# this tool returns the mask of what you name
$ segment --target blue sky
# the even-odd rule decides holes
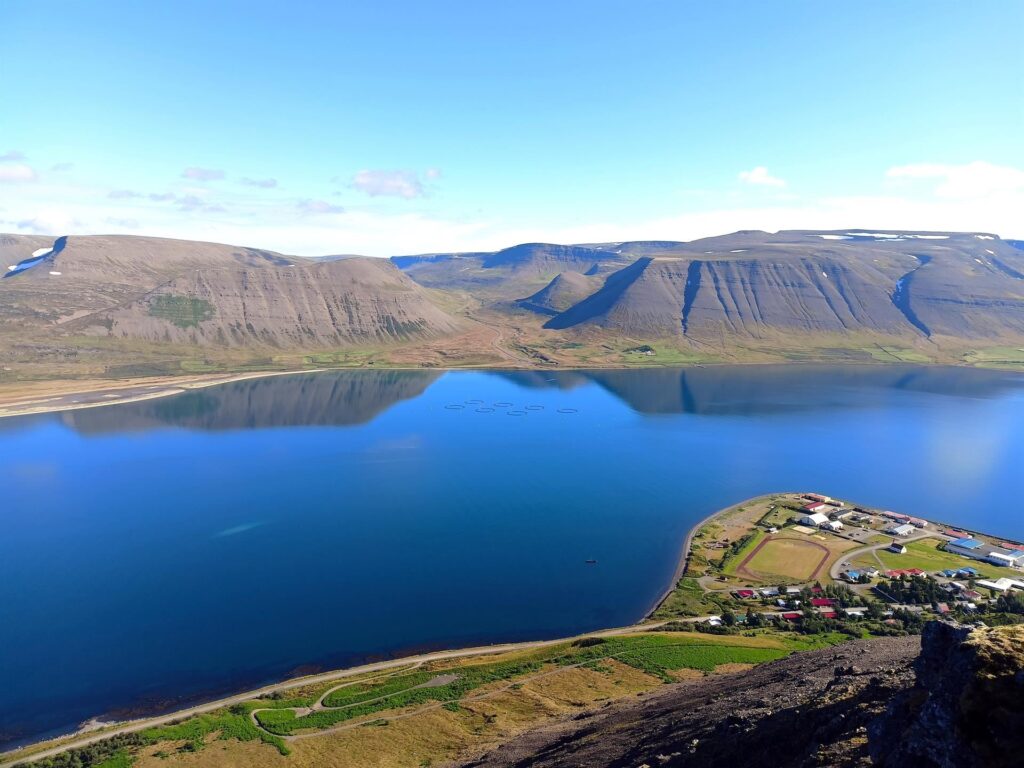
[[[494,248],[525,240],[576,241],[695,237],[743,228],[959,228],[1024,237],[1024,69],[1019,44],[1024,5],[1017,0],[983,2],[731,3],[572,2],[172,3],[5,1],[1,3],[0,232],[149,234],[244,243],[295,253],[399,253]]]

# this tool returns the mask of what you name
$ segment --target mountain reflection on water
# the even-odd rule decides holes
[[[640,414],[688,414],[730,416],[751,416],[824,409],[873,407],[889,402],[896,392],[916,392],[984,399],[1022,386],[1022,378],[1015,373],[956,368],[877,366],[761,366],[741,367],[723,366],[685,369],[666,368],[571,371],[497,371],[492,374],[526,389],[552,389],[568,391],[596,384]],[[191,391],[178,395],[108,407],[62,412],[60,420],[82,434],[143,430],[164,426],[203,430],[312,426],[347,426],[367,423],[398,402],[418,397],[446,373],[434,370],[346,370],[250,379]]]

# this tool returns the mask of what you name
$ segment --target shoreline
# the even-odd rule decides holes
[[[651,620],[654,614],[677,587],[689,564],[692,542],[697,531],[716,518],[739,507],[775,496],[798,493],[793,491],[780,491],[760,494],[737,502],[720,509],[708,515],[693,525],[686,535],[677,559],[677,564],[672,580],[657,600],[640,620],[641,622]]]
[[[440,650],[376,662],[288,679],[224,697],[199,703],[167,713],[116,722],[103,722],[103,715],[97,715],[82,723],[77,731],[26,744],[0,752],[0,766],[11,766],[24,761],[36,761],[64,752],[86,746],[118,735],[138,732],[153,727],[170,724],[192,717],[273,693],[338,680],[416,663],[423,663],[541,648],[587,637],[611,637],[647,631],[663,625],[668,621],[641,621],[627,626],[601,629],[566,637]],[[52,748],[45,746],[57,742]]]

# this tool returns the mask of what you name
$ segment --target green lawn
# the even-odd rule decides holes
[[[706,594],[695,578],[685,577],[679,581],[676,587],[666,598],[653,614],[653,618],[668,618],[680,616],[698,616],[721,612],[721,606]]]
[[[887,569],[911,569],[915,568],[930,572],[974,566],[984,578],[995,573],[994,567],[986,564],[937,549],[940,542],[936,539],[924,539],[907,544],[907,553],[902,555],[881,550],[876,553]],[[858,564],[875,565],[872,556],[868,555],[858,559]]]
[[[766,536],[766,531],[759,529],[755,529],[747,540],[737,553],[727,555],[727,560],[722,568],[722,572],[728,575],[734,575],[736,569],[753,550]]]

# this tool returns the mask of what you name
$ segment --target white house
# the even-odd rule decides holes
[[[915,527],[909,524],[893,525],[886,529],[886,533],[891,535],[907,537],[908,536],[916,531]]]
[[[843,524],[838,521],[834,521],[828,520],[820,525],[820,527],[826,529],[836,532],[843,530]]]
[[[1008,554],[1004,554],[1001,552],[991,551],[986,558],[987,561],[995,565],[1007,567],[1013,567],[1016,563],[1015,558]]]
[[[824,514],[818,512],[805,515],[799,521],[801,524],[810,526],[817,527],[829,522],[829,518]]]
[[[1016,589],[1024,590],[1024,581],[1007,578],[999,578],[994,581],[990,580],[979,580],[976,582],[979,586],[1003,592],[1007,592]]]

